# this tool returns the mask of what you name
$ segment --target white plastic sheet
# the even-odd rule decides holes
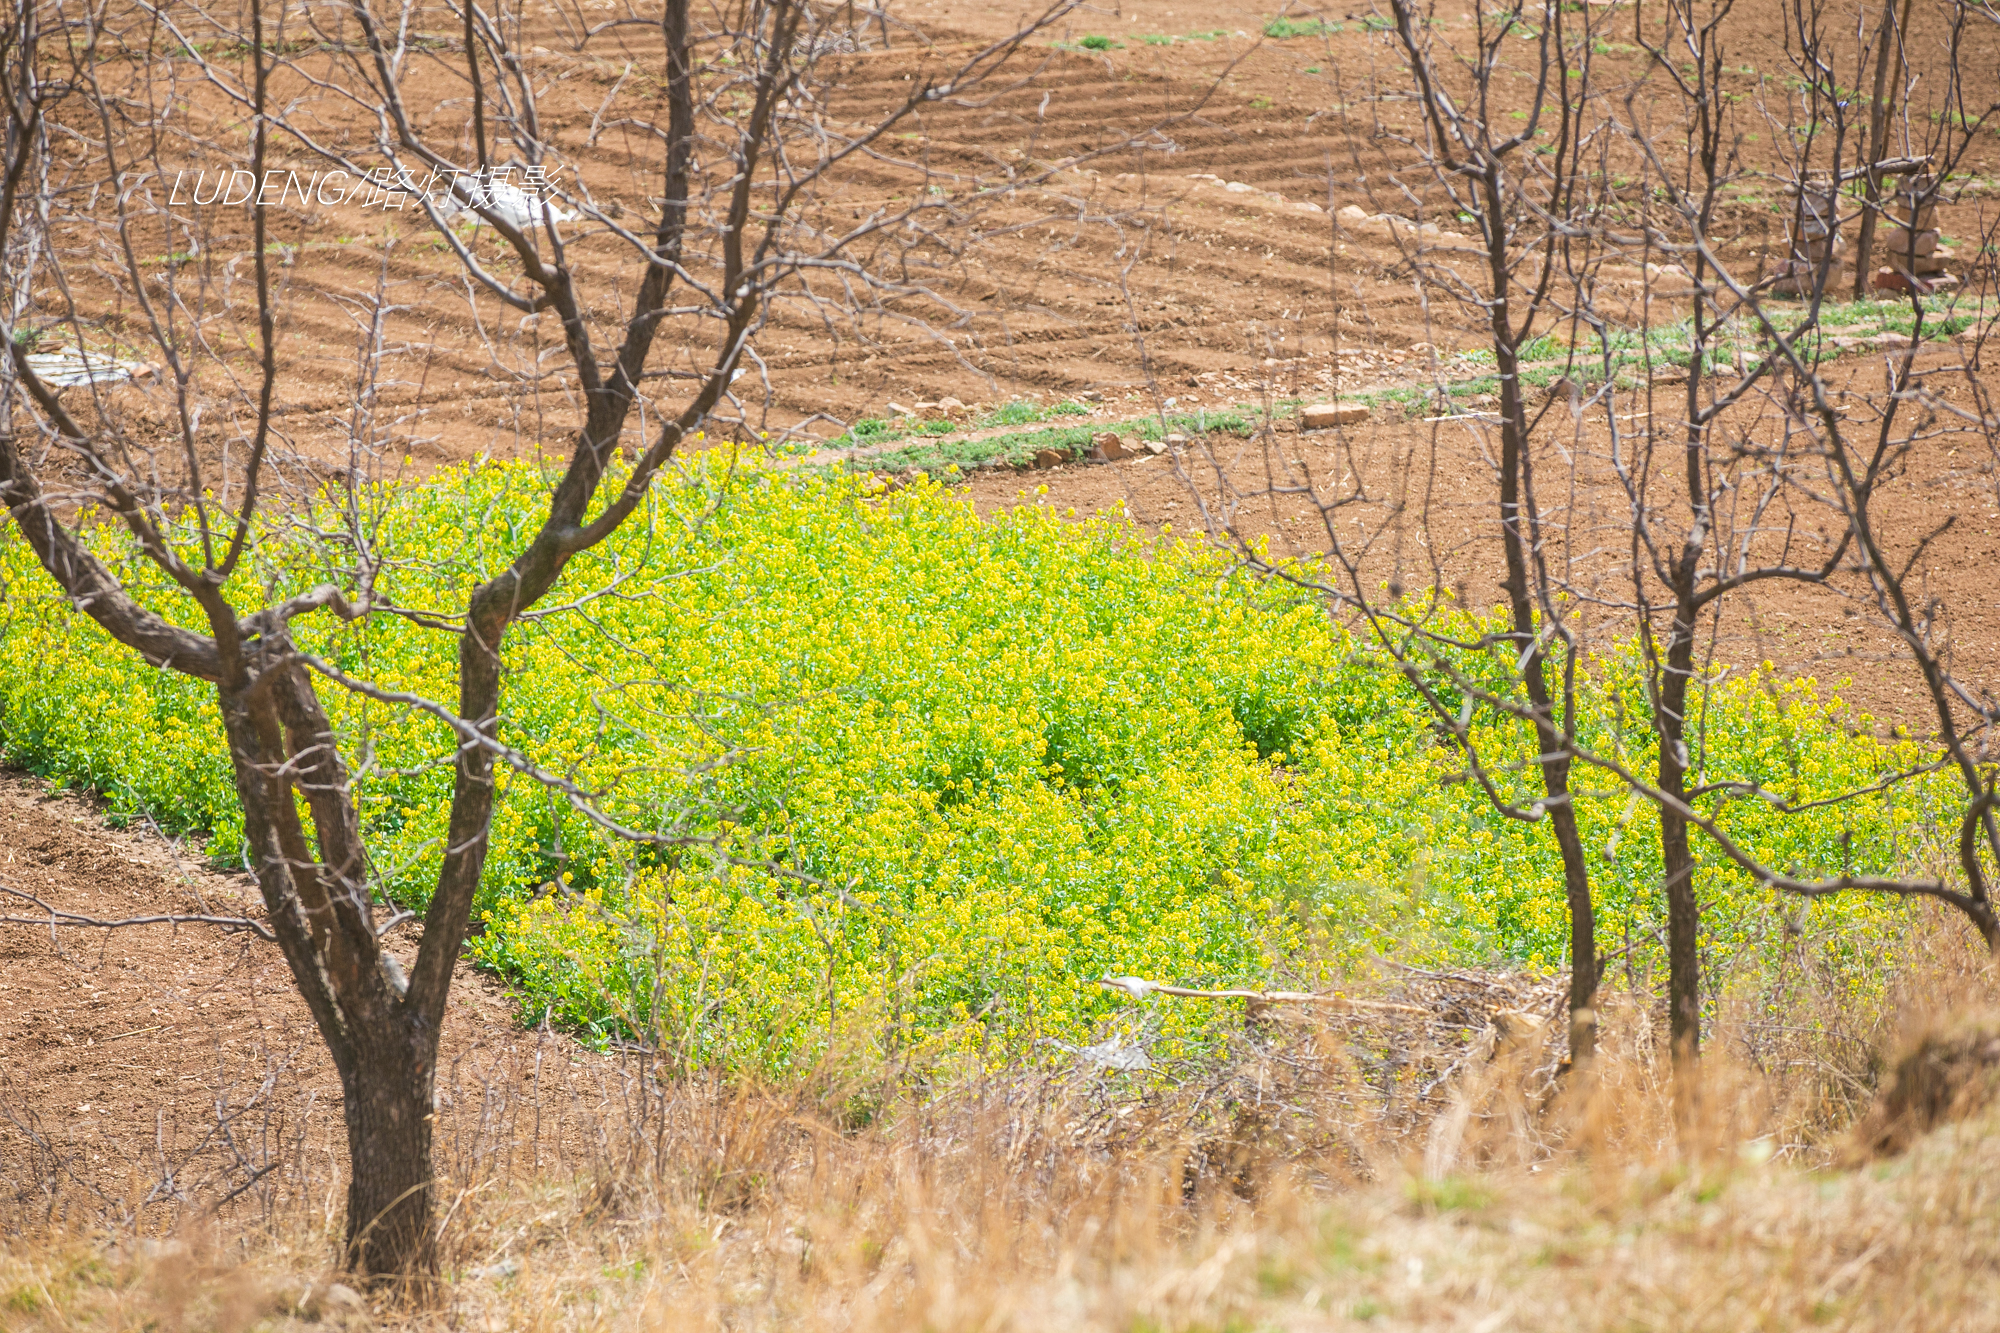
[[[52,387],[63,388],[89,384],[107,384],[128,381],[144,368],[140,363],[125,362],[100,354],[93,354],[72,348],[54,351],[29,353],[25,359],[36,376]]]

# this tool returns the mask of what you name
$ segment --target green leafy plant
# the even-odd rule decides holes
[[[1285,40],[1298,37],[1319,36],[1340,30],[1340,25],[1316,18],[1308,19],[1297,19],[1281,16],[1268,20],[1263,29],[1264,36],[1276,40]]]
[[[588,1034],[644,1037],[699,1061],[781,1072],[839,1051],[945,1070],[1024,1054],[1039,1035],[1082,1039],[1114,1012],[1086,982],[1107,970],[1187,981],[1329,983],[1370,954],[1558,966],[1566,934],[1560,874],[1534,830],[1494,814],[1381,651],[1198,547],[1030,504],[984,520],[938,485],[803,475],[709,454],[664,482],[646,521],[565,573],[579,588],[620,587],[588,616],[535,621],[509,642],[503,734],[634,822],[685,807],[728,857],[633,850],[533,783],[507,783],[494,821],[474,955],[521,987],[525,1006]],[[0,537],[0,730],[10,761],[106,795],[114,812],[204,836],[218,860],[240,858],[243,836],[211,691],[104,648],[96,626],[26,570],[33,557],[12,529]],[[1730,779],[1802,800],[1868,784],[1916,753],[1848,733],[1840,706],[1805,684],[1718,673],[1702,691],[1703,783]],[[426,553],[384,570],[384,593],[415,612],[449,604],[494,542],[533,510],[553,480],[529,464],[490,465],[371,493],[384,549]],[[379,854],[379,893],[419,909],[444,838],[453,736],[426,715],[334,695],[342,744],[373,759],[360,811]],[[1844,855],[1881,867],[1930,856],[1941,821],[1922,780],[1865,801],[1789,818],[1760,801],[1708,797],[1735,835],[1779,863]],[[1712,948],[1751,959],[1789,946],[1774,922],[1803,911],[1826,924],[1824,968],[1866,979],[1871,943],[1900,928],[1900,909],[1869,899],[1797,905],[1713,863],[1701,870]],[[1601,793],[1580,798],[1583,832],[1606,857],[1601,926],[1645,950],[1659,910],[1644,811]],[[300,625],[300,647],[331,663],[367,660],[417,692],[440,692],[452,669],[449,642],[391,617]],[[1585,688],[1586,743],[1645,762],[1647,696],[1633,658],[1599,660]],[[312,587],[324,565],[308,514],[261,545],[267,563],[242,575],[285,589]],[[1190,1005],[1165,1012],[1146,1038],[1162,1062],[1210,1049],[1227,1017]],[[100,553],[132,588],[176,616],[190,607],[107,529],[96,529]],[[1479,733],[1492,763],[1522,768],[1518,728],[1496,718]]]

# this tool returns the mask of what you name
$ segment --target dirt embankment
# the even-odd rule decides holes
[[[0,1227],[58,1206],[137,1218],[154,1233],[222,1203],[239,1219],[303,1198],[314,1207],[338,1207],[345,1154],[339,1081],[276,945],[207,925],[139,926],[116,930],[7,924],[0,931]],[[0,881],[61,911],[107,920],[154,914],[262,915],[249,878],[218,873],[161,836],[106,827],[98,807],[74,796],[48,796],[37,779],[0,770]],[[463,966],[453,986],[440,1063],[439,1153],[446,1170],[467,1176],[499,1155],[522,1165],[558,1163],[577,1148],[569,1094],[545,1097],[546,1119],[517,1120],[526,1098],[511,1095],[538,1080],[552,1088],[599,1073],[594,1058],[564,1037],[524,1030],[499,984]],[[33,917],[37,907],[10,894],[0,914]],[[391,940],[394,952],[414,953],[406,928]]]

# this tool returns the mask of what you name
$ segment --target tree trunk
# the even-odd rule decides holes
[[[1597,1029],[1594,997],[1600,974],[1594,939],[1594,905],[1590,893],[1588,869],[1568,786],[1569,762],[1565,757],[1560,763],[1560,775],[1549,772],[1554,765],[1544,764],[1545,783],[1551,795],[1562,800],[1551,812],[1551,821],[1563,862],[1566,894],[1571,924],[1571,974],[1568,999],[1569,1021],[1568,1039],[1572,1066],[1582,1065],[1594,1055]]]
[[[1676,1108],[1685,1114],[1693,1105],[1693,1069],[1700,1051],[1700,1014],[1698,934],[1699,922],[1687,820],[1677,809],[1663,803],[1660,810],[1664,886],[1668,909],[1669,1035],[1675,1071]],[[1692,609],[1684,596],[1678,601],[1661,683],[1656,726],[1659,745],[1658,779],[1661,790],[1676,801],[1684,801],[1689,758],[1685,743],[1687,701],[1692,674],[1695,631]]]
[[[1900,22],[1897,16],[1894,0],[1886,0],[1876,38],[1878,46],[1865,152],[1863,185],[1866,202],[1861,212],[1855,256],[1856,273],[1853,294],[1855,300],[1866,299],[1872,267],[1871,254],[1876,226],[1881,179],[1875,165],[1884,158],[1884,149],[1894,108],[1894,96],[1889,90],[1887,78],[1891,62],[1892,34],[1897,60],[1900,64],[1904,32],[1908,22],[1910,0],[1904,0]]]
[[[345,1246],[347,1265],[363,1273],[408,1275],[428,1273],[436,1267],[431,1227],[433,1169],[431,1155],[435,1105],[432,1057],[417,1034],[405,1032],[405,1039],[357,1049],[354,1059],[341,1070],[350,1163]]]
[[[350,1161],[346,1238],[346,1265],[366,1274],[421,1276],[435,1269],[431,1200],[435,1051],[448,971],[439,988],[437,1008],[423,1005],[385,960],[374,920],[358,823],[336,736],[302,667],[282,665],[291,647],[281,632],[248,649],[225,638],[219,699],[254,869],[279,945],[341,1076]],[[310,834],[300,812],[301,800],[313,815]]]
[[[1569,737],[1558,720],[1546,673],[1547,656],[1538,648],[1527,654],[1521,672],[1532,710],[1548,818],[1561,855],[1570,923],[1569,1047],[1572,1067],[1586,1063],[1594,1053],[1596,1034],[1594,997],[1599,975],[1594,936],[1594,910],[1587,863],[1578,828],[1570,787]],[[1496,338],[1496,361],[1502,384],[1500,507],[1512,632],[1523,645],[1535,642],[1535,605],[1528,592],[1530,553],[1523,499],[1529,462],[1525,452],[1525,407],[1520,395],[1517,358],[1505,339]]]

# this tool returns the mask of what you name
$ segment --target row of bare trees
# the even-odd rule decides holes
[[[1223,524],[1247,562],[1306,586],[1370,625],[1502,816],[1548,825],[1570,904],[1570,1053],[1589,1059],[1603,966],[1590,856],[1577,832],[1576,794],[1607,785],[1657,808],[1671,1043],[1678,1067],[1694,1064],[1703,1013],[1701,865],[1710,860],[1804,899],[1858,891],[1934,899],[1960,911],[1989,949],[2000,949],[1995,681],[1949,651],[1946,606],[1927,588],[1925,554],[1952,534],[1884,501],[1914,465],[1956,450],[1992,483],[2000,453],[2000,417],[1978,369],[1990,326],[1990,264],[1975,263],[1957,308],[1985,316],[1937,353],[1943,299],[1914,262],[1924,221],[1965,189],[1958,168],[1995,121],[1988,12],[1959,0],[1858,6],[1798,0],[1783,9],[1785,68],[1754,77],[1732,46],[1733,0],[1645,0],[1611,9],[1523,0],[1463,17],[1413,0],[1390,0],[1388,42],[1398,65],[1372,91],[1415,96],[1415,125],[1349,120],[1356,141],[1389,148],[1398,169],[1373,192],[1385,205],[1470,231],[1470,240],[1400,229],[1403,266],[1428,301],[1478,331],[1499,389],[1481,411],[1451,401],[1440,364],[1431,460],[1485,458],[1491,542],[1480,557],[1504,597],[1504,624],[1472,624],[1452,603],[1448,521],[1356,442],[1317,477],[1285,467],[1258,492],[1215,468],[1211,480],[1237,491],[1221,515],[1256,513],[1248,500],[1283,493],[1318,510],[1324,564],[1269,557],[1248,528]],[[1948,769],[1960,788],[1954,858],[1917,875],[1867,873],[1845,854],[1820,866],[1779,865],[1730,832],[1733,802],[1798,813],[1806,804],[1724,770],[1701,731],[1717,642],[1753,615],[1752,597],[1780,586],[1868,613],[1921,693],[1937,744],[1930,762],[1810,806],[1870,799],[1897,782]],[[1577,680],[1588,656],[1622,638],[1639,646],[1651,759],[1584,742]],[[1904,303],[1912,333],[1876,357],[1838,359],[1823,316],[1844,291],[1836,234],[1858,234],[1853,291]],[[1786,209],[1781,246],[1759,257],[1746,242],[1737,198],[1759,189]],[[1494,716],[1514,719],[1532,763],[1488,753]],[[1522,377],[1527,351],[1562,348],[1560,375],[1539,390]],[[1607,76],[1600,55],[1615,42],[1643,51],[1644,74]],[[1990,257],[1995,223],[1980,221],[1965,250]],[[1402,564],[1413,549],[1428,552],[1427,591]],[[1873,70],[1872,100],[1850,95]]]

